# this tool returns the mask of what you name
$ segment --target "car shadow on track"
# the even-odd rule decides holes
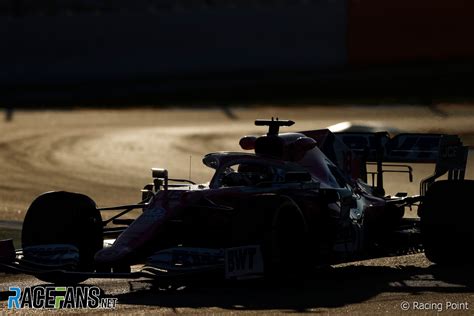
[[[348,266],[332,268],[317,271],[299,282],[285,283],[271,282],[218,283],[211,284],[206,280],[180,291],[161,291],[155,286],[143,287],[134,282],[130,283],[130,292],[115,296],[120,304],[143,305],[172,308],[199,308],[216,307],[231,310],[284,310],[298,312],[306,312],[316,308],[333,308],[366,301],[379,294],[387,292],[409,294],[418,294],[423,292],[452,293],[470,293],[474,287],[474,281],[472,268],[444,268],[433,265],[427,268],[411,266],[394,267],[378,266]]]

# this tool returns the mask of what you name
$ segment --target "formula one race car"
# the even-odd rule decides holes
[[[82,194],[63,192],[47,192],[36,198],[27,211],[22,230],[22,249],[15,251],[10,240],[0,242],[0,265],[6,271],[19,271],[34,275],[42,280],[57,283],[76,283],[92,277],[164,279],[212,274],[231,279],[262,277],[296,276],[318,266],[371,258],[406,254],[423,250],[430,261],[440,264],[473,263],[470,247],[474,244],[473,215],[471,211],[470,194],[474,193],[474,181],[464,180],[468,151],[457,136],[434,134],[400,134],[392,138],[386,133],[332,133],[327,129],[279,134],[280,127],[294,125],[291,120],[256,120],[255,125],[270,127],[264,136],[246,136],[240,139],[241,148],[255,153],[225,152],[210,153],[203,158],[203,163],[216,171],[208,184],[196,184],[187,180],[170,178],[166,169],[152,168],[153,183],[146,185],[142,191],[142,201],[136,204],[98,209],[93,200]],[[420,195],[410,196],[403,192],[386,196],[383,184],[384,174],[390,172],[404,172],[412,182],[412,167],[406,163],[435,163],[435,173],[421,182]],[[418,206],[419,218],[404,218],[405,207]],[[135,209],[144,210],[136,219],[127,219],[122,216]],[[101,212],[120,211],[106,220],[102,220]],[[447,173],[447,180],[434,181]]]

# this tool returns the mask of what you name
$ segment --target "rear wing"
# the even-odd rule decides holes
[[[468,148],[462,144],[462,142],[457,135],[409,133],[400,134],[392,138],[385,132],[380,132],[376,133],[335,133],[336,137],[354,152],[358,158],[367,163],[377,163],[377,188],[383,190],[383,171],[382,164],[387,162],[394,163],[431,163],[436,164],[434,174],[420,182],[420,194],[424,195],[428,187],[438,178],[448,172],[448,180],[460,180],[464,179],[467,160]]]

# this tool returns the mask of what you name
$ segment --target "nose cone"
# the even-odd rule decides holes
[[[161,228],[167,217],[167,213],[170,212],[170,209],[166,209],[161,206],[161,200],[155,198],[152,203],[125,231],[120,234],[111,247],[104,248],[96,253],[94,258],[97,263],[111,263],[126,259],[131,259],[134,253],[153,238]]]

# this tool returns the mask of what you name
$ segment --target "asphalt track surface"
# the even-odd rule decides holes
[[[186,110],[166,109],[43,111],[16,112],[12,122],[0,122],[0,230],[5,234],[18,228],[28,206],[36,195],[48,190],[66,190],[89,194],[101,207],[139,201],[141,187],[150,181],[150,167],[167,167],[172,177],[188,178],[191,157],[191,179],[205,183],[213,173],[200,163],[202,155],[208,152],[223,150],[239,150],[238,139],[245,134],[261,134],[265,131],[252,125],[254,119],[276,116],[297,121],[294,126],[285,130],[292,131],[322,128],[343,121],[347,121],[393,127],[403,131],[460,133],[468,144],[472,145],[474,109],[466,105],[441,105],[437,107],[377,106],[312,107],[284,108],[273,107],[233,108],[231,114],[215,109]],[[146,282],[102,279],[86,281],[86,285],[98,285],[106,296],[118,299],[117,310],[94,310],[95,313],[121,312],[125,313],[194,314],[210,314],[307,312],[329,314],[436,314],[474,314],[474,276],[469,267],[443,268],[432,265],[421,253],[405,256],[356,262],[318,270],[300,282],[264,284],[258,282],[235,284],[204,281],[176,291],[166,291]],[[387,184],[389,194],[404,191],[417,194],[419,180],[432,173],[432,166],[421,165],[415,168],[414,183],[409,183],[406,175],[394,175]],[[31,276],[0,274],[0,304],[2,311],[6,311],[7,288],[11,286],[29,287],[44,284]],[[474,160],[471,156],[468,166],[468,178],[474,178],[473,166]],[[85,313],[91,310],[61,310],[54,313]],[[408,312],[402,309],[402,302],[408,302]],[[407,216],[415,216],[416,209],[407,212]],[[33,311],[37,313],[50,313],[53,311]]]

